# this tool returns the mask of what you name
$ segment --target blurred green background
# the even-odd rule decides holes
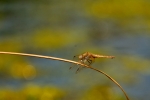
[[[92,66],[105,72],[115,79],[125,90],[131,100],[150,100],[150,69],[149,71],[150,63],[150,0],[0,0],[0,51],[20,52],[38,54],[63,58],[72,60],[73,56],[76,55],[81,54],[88,51],[96,54],[111,55],[116,56],[114,60],[108,59],[96,59],[95,63]],[[101,74],[92,70],[88,69],[81,70],[78,74],[75,74],[77,67],[69,70],[71,64],[63,62],[44,59],[1,54],[0,57],[0,100],[125,100],[125,97],[121,90],[111,81],[108,78]]]

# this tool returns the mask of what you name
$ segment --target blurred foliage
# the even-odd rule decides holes
[[[128,18],[133,18],[139,16],[149,18],[150,16],[150,12],[146,9],[150,9],[150,2],[146,0],[132,0],[128,1],[124,0],[120,1],[121,0],[97,0],[95,1],[91,3],[92,2],[86,3],[87,12],[88,11],[90,12],[88,13],[97,17],[106,18],[111,18],[109,17],[114,18],[112,17],[119,19],[117,18],[121,19]]]
[[[116,90],[115,92],[112,87],[110,87],[107,83],[104,85],[96,85],[88,90],[86,92],[83,96],[81,100],[113,100],[111,99],[116,100],[122,100],[123,98],[123,97],[116,94],[115,95]]]
[[[0,100],[62,100],[64,98],[65,94],[63,91],[53,86],[40,86],[33,84],[29,84],[25,86],[21,89],[17,90],[12,89],[7,87],[8,88],[1,87],[0,93],[1,97],[0,95]]]
[[[43,30],[36,31],[35,34],[33,34],[31,38],[30,37],[32,44],[33,42],[33,45],[36,49],[36,47],[40,49],[50,49],[48,48],[53,49],[57,49],[62,48],[75,43],[79,43],[82,42],[87,41],[87,38],[78,38],[78,34],[67,34],[72,32],[69,31],[59,30],[41,29]],[[70,38],[70,37],[74,37],[75,38]],[[82,34],[79,36],[83,36]]]

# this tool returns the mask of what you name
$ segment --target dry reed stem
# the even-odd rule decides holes
[[[61,58],[54,57],[48,56],[39,55],[33,54],[22,53],[12,52],[6,52],[0,51],[0,54],[9,54],[14,55],[27,56],[40,58],[49,59],[62,61],[71,63],[80,65],[85,67],[88,68],[92,69],[101,73],[107,77],[117,85],[122,91],[126,97],[127,100],[129,100],[129,98],[124,90],[117,81],[116,81],[104,72],[102,71],[87,65],[74,61]]]

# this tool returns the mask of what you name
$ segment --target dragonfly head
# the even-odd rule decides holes
[[[83,56],[81,55],[80,54],[79,59],[83,59]]]

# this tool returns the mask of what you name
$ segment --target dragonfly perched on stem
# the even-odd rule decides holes
[[[82,54],[77,56],[74,56],[74,58],[78,57],[79,62],[83,64],[85,64],[89,66],[90,65],[94,62],[95,58],[111,58],[112,59],[116,57],[112,56],[107,56],[95,54],[88,52],[86,52]],[[82,68],[80,65],[76,72],[76,73]],[[70,69],[72,68],[71,66]]]

